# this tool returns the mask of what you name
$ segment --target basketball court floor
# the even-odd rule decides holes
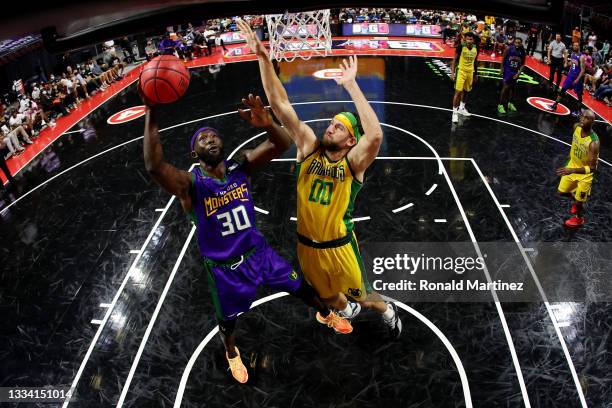
[[[0,332],[2,386],[75,386],[76,396],[63,406],[96,407],[609,407],[612,400],[611,314],[609,246],[612,236],[612,168],[611,127],[602,120],[594,125],[602,143],[600,166],[582,230],[570,232],[562,226],[570,203],[558,197],[556,172],[569,152],[574,118],[546,113],[526,103],[527,96],[551,97],[538,74],[524,69],[533,80],[519,83],[515,99],[519,112],[497,117],[498,77],[480,78],[466,105],[473,115],[452,126],[450,104],[452,85],[443,68],[450,62],[430,57],[361,56],[358,80],[383,125],[386,138],[378,158],[369,171],[355,208],[356,233],[363,248],[382,242],[444,243],[465,241],[477,255],[496,244],[512,253],[526,285],[536,289],[537,301],[503,302],[494,290],[487,299],[471,302],[411,302],[409,296],[398,300],[404,327],[399,341],[389,342],[377,315],[361,313],[350,336],[334,335],[315,321],[313,313],[292,298],[263,289],[251,312],[241,316],[237,330],[238,344],[251,377],[246,385],[236,384],[228,370],[192,227],[177,201],[161,190],[148,176],[142,158],[143,118],[112,126],[106,122],[112,114],[141,104],[134,83],[95,110],[46,149],[18,176],[19,190],[2,195],[0,227],[2,231],[2,324]],[[256,61],[193,68],[189,91],[179,102],[162,107],[159,119],[165,159],[180,168],[190,169],[189,138],[202,125],[214,126],[224,134],[227,155],[257,143],[262,136],[239,119],[236,109],[248,93],[263,95]],[[252,178],[259,227],[271,245],[296,266],[294,149]],[[280,64],[280,75],[299,116],[320,134],[334,113],[353,108],[348,95],[332,81],[313,78],[316,70],[338,67],[339,59],[331,58]],[[581,294],[568,299],[547,293],[546,281],[558,274],[585,287]],[[576,245],[572,252],[537,249],[541,243]],[[537,268],[552,258],[557,261],[554,268]],[[492,265],[482,278],[493,279]]]

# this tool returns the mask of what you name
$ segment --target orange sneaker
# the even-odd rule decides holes
[[[353,327],[347,319],[343,318],[332,312],[325,318],[317,311],[316,317],[317,321],[322,324],[325,324],[329,327],[334,329],[336,333],[344,334],[348,334],[353,331]]]
[[[237,356],[230,359],[226,351],[226,358],[229,364],[229,367],[232,373],[232,375],[239,383],[243,384],[248,381],[248,372],[241,360],[239,351],[237,347],[235,348]]]

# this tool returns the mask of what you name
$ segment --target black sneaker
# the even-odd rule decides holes
[[[386,324],[389,330],[389,334],[392,339],[399,339],[402,329],[402,323],[400,318],[399,318],[397,306],[392,302],[384,302],[390,307],[391,307],[394,313],[392,318],[390,319],[383,318],[384,323]]]

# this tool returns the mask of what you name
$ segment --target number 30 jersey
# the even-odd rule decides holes
[[[226,179],[220,180],[206,174],[200,166],[195,167],[191,172],[192,178],[192,202],[193,212],[192,216],[197,228],[196,232],[201,255],[212,260],[221,261],[239,257],[263,241],[263,235],[256,229],[254,205],[247,176],[240,163],[234,160],[226,160]]]
[[[347,157],[334,162],[327,157],[323,148],[319,147],[296,166],[297,184],[297,233],[313,241],[320,243],[331,241],[342,238],[352,233],[353,227],[352,214],[357,194],[362,187],[362,183],[355,178]]]

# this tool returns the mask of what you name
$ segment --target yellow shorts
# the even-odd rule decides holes
[[[317,292],[321,298],[330,298],[341,292],[357,301],[365,300],[371,289],[369,285],[355,236],[353,235],[351,242],[339,247],[323,249],[313,248],[298,242],[297,252],[302,273]]]
[[[460,91],[468,91],[468,92],[472,90],[473,82],[473,72],[467,72],[458,68],[456,71],[455,86],[455,90]]]
[[[591,190],[593,178],[592,174],[587,175],[583,174],[571,174],[562,176],[557,190],[562,193],[574,193],[575,201],[586,202]]]

